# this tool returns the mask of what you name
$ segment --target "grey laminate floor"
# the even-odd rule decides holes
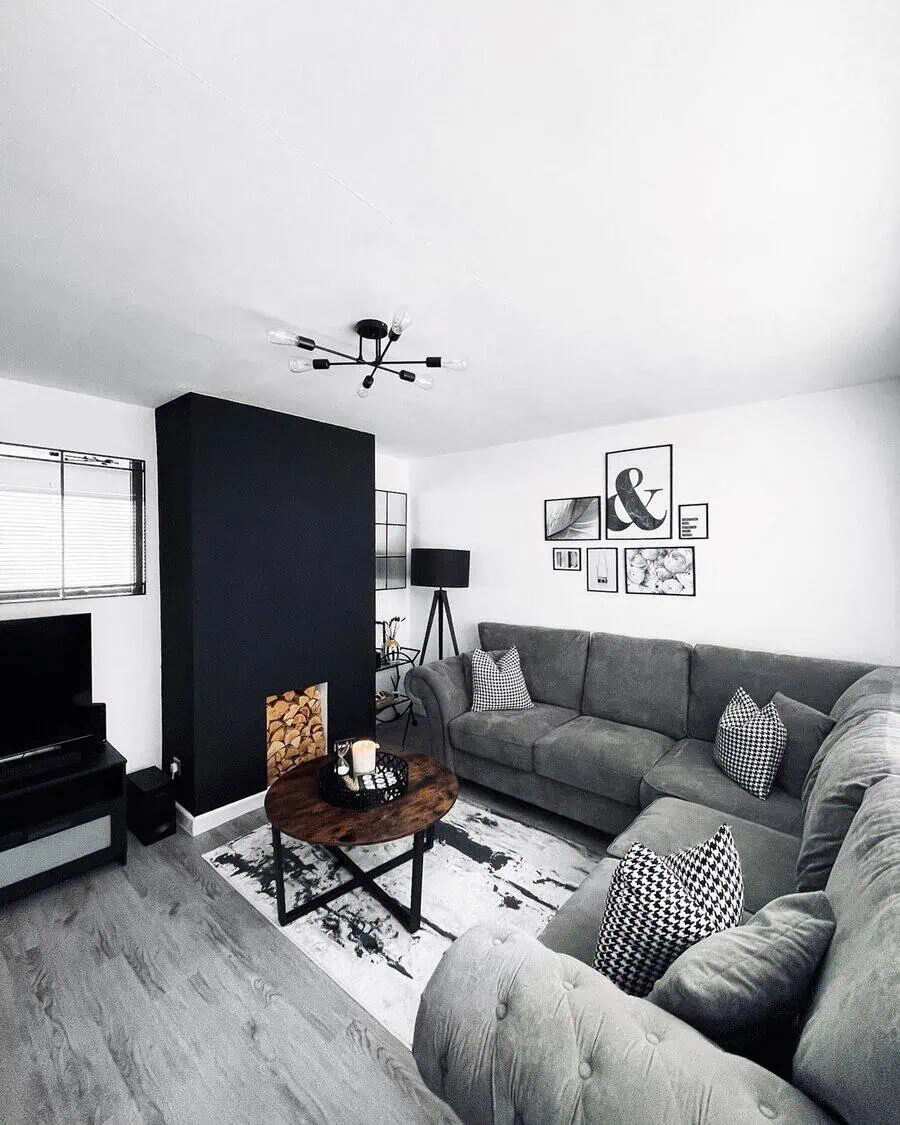
[[[421,1084],[411,1054],[259,914],[202,860],[202,853],[264,822],[264,813],[256,811],[193,840],[182,832],[147,849],[131,838],[127,868],[111,865],[0,909],[0,1123],[62,1122],[242,1125],[246,1123],[357,1125],[454,1122],[457,1118]],[[555,818],[535,820],[602,853],[603,837]],[[480,797],[501,812],[514,807],[480,791]]]

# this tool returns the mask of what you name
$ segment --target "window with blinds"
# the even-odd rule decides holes
[[[0,602],[144,594],[145,588],[144,461],[18,445],[0,444]]]

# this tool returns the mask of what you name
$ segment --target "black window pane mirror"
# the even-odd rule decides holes
[[[407,493],[375,490],[375,532],[376,590],[401,589],[407,587]]]

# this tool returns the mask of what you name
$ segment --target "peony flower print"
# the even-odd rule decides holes
[[[653,547],[649,548],[625,548],[626,592],[636,594],[656,594],[672,596],[691,596],[695,594],[694,547]]]

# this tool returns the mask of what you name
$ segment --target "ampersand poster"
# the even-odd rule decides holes
[[[606,539],[613,540],[672,539],[672,445],[659,445],[606,453],[606,474],[605,506]]]

